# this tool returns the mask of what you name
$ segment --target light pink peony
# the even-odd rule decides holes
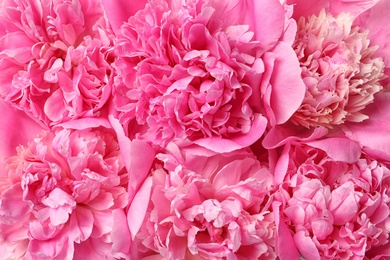
[[[116,46],[117,61],[115,63],[119,75],[116,79],[115,96],[114,101],[120,120],[129,136],[144,139],[165,147],[170,141],[185,140],[219,152],[236,150],[250,145],[262,136],[268,121],[272,124],[278,124],[287,121],[302,101],[304,93],[304,85],[299,74],[299,64],[290,44],[295,33],[293,21],[289,20],[290,9],[276,1],[253,1],[155,0],[149,2],[144,9],[139,11],[122,26]]]
[[[307,88],[305,97],[302,104],[290,120],[295,123],[308,127],[323,126],[331,128],[346,121],[360,122],[368,118],[362,111],[366,106],[374,100],[374,94],[382,89],[380,81],[384,79],[384,63],[382,59],[374,56],[376,47],[370,45],[370,41],[367,36],[368,32],[361,32],[358,27],[352,27],[354,16],[344,13],[335,17],[322,10],[318,16],[314,15],[307,18],[302,17],[298,23],[298,30],[294,46],[302,68],[302,76]]]
[[[26,147],[20,146],[17,155],[9,158],[6,162],[7,171],[1,173],[0,192],[0,235],[2,247],[6,249],[11,259],[23,258],[28,259],[110,259],[128,256],[128,239],[130,235],[126,223],[126,218],[124,210],[128,203],[128,197],[125,187],[127,183],[127,175],[119,151],[119,146],[111,132],[102,128],[98,130],[62,130],[55,134],[48,132],[44,132]]]
[[[241,150],[226,154],[220,154],[209,157],[203,156],[195,156],[170,145],[171,152],[158,154],[150,170],[150,174],[135,196],[130,207],[128,215],[129,224],[133,239],[132,252],[133,259],[146,259],[153,256],[159,259],[275,259],[274,244],[275,226],[272,212],[270,212],[270,192],[272,188],[272,176],[267,168],[261,165],[251,153]]]
[[[112,51],[112,36],[101,5],[100,1],[87,1],[44,0],[40,1],[24,0],[6,0],[1,2],[0,9],[0,68],[2,75],[0,82],[0,96],[28,114],[48,125],[52,125],[82,117],[96,117],[103,113],[103,108],[111,93],[111,83],[112,69],[110,64],[113,60]]]
[[[285,223],[292,232],[296,246],[305,259],[383,259],[390,256],[387,248],[389,243],[390,227],[390,193],[388,189],[390,182],[390,171],[387,165],[374,160],[363,154],[358,160],[352,163],[348,163],[331,159],[325,151],[305,145],[291,147],[290,156],[285,182],[280,185],[280,193],[276,196],[283,205],[281,221]]]

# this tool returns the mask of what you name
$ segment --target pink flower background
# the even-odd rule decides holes
[[[228,259],[233,260],[278,259],[283,260],[314,259],[390,259],[390,46],[389,0],[353,1],[331,0],[149,0],[133,1],[115,0],[2,0],[0,4],[0,185],[0,249],[3,259],[190,259]]]

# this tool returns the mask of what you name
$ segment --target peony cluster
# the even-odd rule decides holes
[[[390,26],[387,20],[390,0],[356,1],[328,0],[162,0],[2,0],[0,4],[0,169],[0,258],[7,260],[79,259],[170,260],[258,260],[319,260],[332,259],[377,260],[390,258]]]

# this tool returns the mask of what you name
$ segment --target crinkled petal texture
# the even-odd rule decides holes
[[[324,126],[330,128],[334,125],[338,125],[347,121],[360,122],[368,118],[361,111],[374,100],[374,94],[382,89],[381,81],[385,78],[384,73],[385,66],[383,60],[374,56],[377,46],[371,46],[367,31],[361,33],[358,27],[352,27],[354,16],[344,13],[334,17],[322,10],[318,16],[314,15],[306,19],[301,17],[298,24],[298,31],[294,45],[295,50],[300,62],[302,70],[302,76],[307,88],[305,97],[300,107],[292,118],[292,122],[308,127]]]
[[[137,211],[129,210],[128,221],[134,239],[131,251],[134,259],[141,259],[158,255],[164,259],[275,259],[274,244],[274,234],[275,226],[272,212],[270,212],[270,192],[272,188],[272,176],[267,168],[261,165],[250,152],[241,150],[226,154],[220,154],[209,157],[192,155],[176,148],[168,152],[158,154],[150,171],[152,175],[147,178],[131,203],[136,205]],[[144,199],[142,204],[138,202],[138,197]],[[145,206],[145,200],[150,202]]]
[[[0,68],[2,75],[0,82],[0,96],[20,109],[48,125],[52,125],[81,117],[95,117],[102,113],[102,109],[111,94],[111,84],[112,68],[110,64],[113,60],[112,51],[112,36],[102,8],[100,1],[87,1],[44,0],[40,1],[24,0],[6,0],[1,2],[0,11]]]
[[[55,134],[44,132],[26,147],[18,146],[18,155],[9,158],[6,162],[7,172],[2,172],[0,191],[1,195],[0,206],[0,227],[1,241],[10,253],[18,259],[22,257],[28,259],[86,259],[93,256],[97,259],[111,259],[128,254],[126,247],[118,247],[118,241],[123,240],[122,235],[129,236],[126,226],[126,221],[124,209],[128,203],[128,198],[125,186],[127,182],[126,173],[119,151],[119,146],[111,132],[103,128],[92,130],[62,130]],[[120,231],[117,227],[119,221],[122,227]]]
[[[288,13],[278,1],[261,1],[255,4],[250,1],[233,1],[175,0],[169,1],[155,0],[149,2],[144,9],[138,12],[123,25],[119,34],[116,48],[117,60],[115,64],[119,74],[116,79],[114,103],[126,132],[131,138],[137,137],[165,147],[170,141],[183,140],[194,142],[198,139],[198,144],[215,151],[223,145],[225,151],[231,151],[250,145],[261,137],[267,125],[269,111],[274,112],[276,118],[274,122],[280,123],[286,121],[299,106],[303,98],[305,87],[299,75],[300,68],[295,54],[287,43],[280,43],[283,34],[289,24]],[[278,45],[278,50],[286,49],[286,56],[272,53]],[[262,104],[263,92],[267,92],[268,101]],[[284,101],[289,98],[291,102],[290,106],[285,106]],[[295,84],[285,84],[292,79]],[[267,60],[261,58],[268,53]],[[271,84],[276,92],[273,96]],[[285,90],[285,96],[278,95]],[[233,140],[233,145],[228,144]],[[217,141],[218,145],[213,145]]]
[[[387,166],[363,154],[356,161],[349,163],[332,159],[323,151],[307,145],[291,146],[289,153],[289,164],[285,181],[280,185],[277,197],[283,205],[281,221],[287,225],[292,233],[296,246],[305,259],[387,259],[390,255],[387,249],[389,244],[390,204],[390,193],[388,187],[390,180],[390,171]]]

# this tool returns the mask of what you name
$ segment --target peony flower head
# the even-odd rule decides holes
[[[306,95],[300,107],[291,118],[292,122],[308,127],[324,126],[329,127],[341,124],[346,121],[360,122],[368,118],[362,111],[367,105],[373,101],[375,93],[379,92],[382,88],[380,81],[384,79],[384,63],[382,59],[374,57],[376,46],[371,46],[367,31],[361,33],[358,27],[352,27],[354,17],[346,13],[342,13],[335,17],[322,10],[318,16],[314,15],[307,18],[302,17],[298,23],[298,30],[295,42],[293,46],[299,59],[302,70],[302,77],[306,85]]]
[[[305,259],[377,259],[390,256],[384,248],[389,244],[390,204],[389,190],[390,172],[388,166],[369,157],[364,154],[356,161],[352,163],[332,160],[324,151],[305,145],[292,147],[290,154],[290,160],[285,181],[280,187],[281,194],[276,195],[284,205],[282,219],[293,233],[293,238],[296,246]]]
[[[229,154],[208,157],[202,156],[194,156],[185,153],[180,155],[180,152],[158,154],[155,161],[145,182],[134,198],[130,207],[128,218],[134,240],[132,250],[134,259],[142,259],[148,256],[159,254],[165,259],[272,259],[276,257],[274,250],[274,224],[273,215],[270,211],[270,192],[272,188],[272,176],[267,168],[259,163],[254,156],[247,152],[239,150]],[[145,207],[145,216],[139,223],[140,208]],[[144,205],[146,198],[150,198],[148,205]],[[138,223],[138,230],[133,227]]]
[[[23,110],[32,117],[48,125],[53,125],[82,117],[95,117],[103,113],[103,108],[111,93],[111,83],[112,69],[110,64],[113,60],[112,51],[112,36],[101,5],[100,1],[78,1],[50,0],[36,1],[26,0],[20,1],[6,0],[1,2],[0,9],[0,69],[3,73],[0,86],[0,96],[18,108]]]
[[[14,257],[32,259],[83,259],[93,257],[97,259],[106,257],[111,259],[128,253],[118,247],[126,232],[126,221],[124,209],[128,203],[128,198],[125,186],[127,182],[126,172],[119,151],[119,145],[110,131],[101,128],[93,130],[62,130],[54,134],[50,132],[44,132],[26,147],[18,146],[18,155],[9,158],[6,162],[7,171],[1,173],[0,226],[1,242]],[[119,230],[116,225],[122,226]]]
[[[264,95],[273,100],[268,100],[269,110],[275,110],[279,121],[287,120],[299,105],[294,105],[303,99],[303,83],[293,85],[296,91],[286,90],[286,83],[278,81],[279,74],[270,78],[274,71],[283,71],[285,62],[291,65],[289,71],[299,70],[295,55],[288,43],[281,44],[283,34],[287,29],[288,13],[278,1],[273,1],[261,8],[250,9],[254,2],[238,1],[234,3],[201,0],[171,1],[156,0],[150,2],[132,17],[121,28],[116,47],[117,60],[115,64],[119,74],[116,80],[114,104],[119,114],[119,118],[129,136],[146,140],[164,147],[171,141],[186,140],[219,152],[218,146],[224,146],[226,152],[250,145],[261,137],[267,124],[266,114],[269,112],[262,103],[261,96]],[[288,108],[280,104],[278,91],[282,92],[293,101]],[[286,50],[288,58],[273,54],[273,48]],[[275,85],[275,91],[271,94],[270,82]],[[268,8],[272,9],[273,15],[267,15]],[[226,141],[234,144],[217,145]],[[262,22],[273,27],[262,26]],[[301,81],[297,73],[297,81]],[[232,14],[228,19],[226,14]],[[256,17],[262,20],[256,22]],[[266,56],[266,61],[261,57]]]

